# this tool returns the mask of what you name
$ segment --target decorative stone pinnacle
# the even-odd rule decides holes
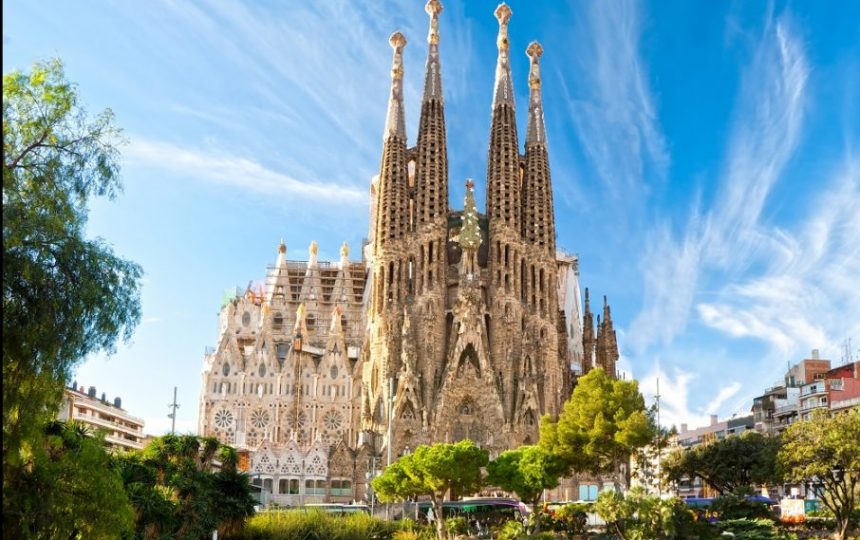
[[[532,41],[525,52],[530,59],[529,87],[534,90],[539,90],[541,85],[539,63],[539,59],[543,53],[542,46],[536,41]]]
[[[495,15],[499,23],[499,32],[497,41],[497,45],[500,51],[507,51],[509,47],[507,28],[508,23],[512,14],[510,7],[504,2],[499,5],[495,11]]]
[[[526,53],[529,58],[531,58],[532,62],[534,63],[538,62],[538,60],[543,53],[542,47],[538,41],[532,41],[527,48]]]
[[[309,248],[309,252],[312,257],[316,257],[318,253],[318,245],[316,241],[312,240],[310,245]]]
[[[344,241],[340,249],[340,254],[342,258],[348,258],[349,254],[349,247],[346,241]]]
[[[439,0],[429,0],[425,6],[425,10],[430,17],[430,26],[428,36],[428,42],[431,44],[438,44],[439,40],[438,25],[438,15],[443,11],[443,6]]]
[[[470,178],[469,177],[466,181],[466,188],[471,191],[474,187],[474,183],[472,179]]]
[[[395,32],[389,37],[389,42],[394,51],[394,56],[392,66],[392,79],[398,80],[402,80],[403,76],[402,55],[402,51],[406,44],[406,39],[401,32]]]
[[[286,245],[283,239],[281,239],[278,249],[278,252],[282,254],[286,253],[287,250]]]

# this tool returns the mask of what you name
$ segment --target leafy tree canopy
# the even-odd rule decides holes
[[[780,481],[776,465],[776,459],[780,440],[750,430],[739,435],[697,446],[689,450],[680,449],[671,454],[664,460],[663,471],[669,481],[679,481],[685,477],[700,477],[723,496],[743,488],[748,488],[754,485],[772,484]]]
[[[796,482],[809,482],[822,486],[824,491],[823,503],[836,517],[838,539],[846,538],[851,512],[860,500],[860,409],[855,408],[846,413],[828,417],[826,411],[817,410],[809,420],[796,422],[789,426],[782,436],[783,443],[778,454],[778,461],[787,479]]]
[[[119,132],[109,109],[92,119],[78,103],[76,87],[66,80],[61,63],[56,60],[35,64],[29,74],[18,71],[3,75],[3,412],[3,449],[4,481],[15,466],[27,460],[46,420],[54,415],[71,368],[88,354],[98,350],[112,350],[118,337],[129,338],[140,317],[139,296],[140,266],[117,257],[103,241],[84,238],[89,196],[114,196],[120,188],[117,144]]]
[[[453,496],[467,495],[478,491],[482,484],[481,468],[488,465],[488,451],[479,448],[470,440],[464,440],[454,444],[442,443],[431,445],[421,445],[411,454],[403,456],[390,466],[378,477],[372,481],[372,486],[382,502],[397,501],[412,497],[426,496],[431,499],[437,521],[437,536],[442,539],[446,535],[442,505],[445,495],[449,493]]]
[[[238,461],[235,449],[220,444],[215,438],[190,435],[168,435],[154,439],[143,451],[127,454],[121,458],[122,478],[135,512],[135,538],[165,538],[194,539],[211,537],[211,532],[217,528],[222,534],[235,534],[242,529],[245,518],[253,513],[254,500],[251,496],[248,477],[235,469]]]
[[[536,507],[544,490],[558,486],[560,476],[567,470],[564,462],[557,456],[538,446],[523,446],[516,449],[503,452],[494,460],[489,463],[487,468],[488,474],[487,483],[517,494],[521,499],[530,503]],[[536,521],[535,531],[540,529],[539,517]],[[536,517],[541,514],[536,511]]]
[[[494,460],[490,462],[487,468],[488,473],[487,482],[508,491],[516,493],[521,499],[532,504],[536,504],[545,489],[551,489],[558,486],[560,476],[565,473],[565,466],[559,457],[538,446],[524,446],[516,449],[503,452]]]
[[[124,489],[118,464],[106,450],[101,435],[92,436],[81,423],[50,422],[44,429],[44,436],[38,446],[34,446],[31,466],[14,476],[6,488],[4,496],[6,507],[3,531],[4,538],[82,538],[109,539],[131,530],[133,523],[133,510]]]
[[[653,438],[655,433],[654,423],[644,404],[644,399],[638,388],[638,382],[612,379],[598,367],[579,379],[571,397],[565,403],[557,422],[548,417],[542,418],[540,446],[558,455],[575,471],[596,474],[612,473],[617,487],[626,482],[619,468],[636,449],[648,444]]]
[[[3,416],[3,490],[16,496],[3,498],[4,521],[31,527],[26,537],[54,537],[59,534],[43,516],[53,516],[57,524],[89,523],[90,530],[74,525],[85,537],[99,537],[99,527],[117,524],[90,503],[104,498],[89,493],[89,487],[104,489],[114,481],[109,468],[96,466],[105,454],[86,439],[76,442],[64,437],[61,445],[50,432],[70,370],[90,352],[112,350],[118,337],[129,338],[140,317],[139,292],[140,266],[117,257],[103,241],[84,238],[88,199],[92,196],[114,196],[120,188],[117,145],[120,141],[110,110],[91,118],[78,103],[76,87],[66,80],[60,61],[35,64],[29,74],[18,71],[3,75]],[[58,483],[68,480],[67,492],[59,485],[47,496],[40,481],[58,474]],[[28,501],[40,504],[31,518],[22,518],[19,512]],[[116,519],[122,521],[123,512],[117,509]]]

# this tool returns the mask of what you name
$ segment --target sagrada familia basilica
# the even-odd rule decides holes
[[[393,51],[391,84],[379,175],[372,180],[369,240],[360,260],[351,260],[348,245],[341,246],[339,262],[317,261],[317,244],[312,243],[307,261],[289,261],[283,241],[263,289],[250,289],[226,299],[220,314],[219,341],[205,357],[199,413],[199,432],[236,447],[247,456],[246,467],[260,478],[278,504],[365,499],[368,475],[419,444],[470,439],[495,454],[509,448],[537,442],[540,417],[558,414],[579,375],[598,365],[613,376],[619,354],[608,304],[594,326],[587,290],[581,310],[577,257],[557,251],[551,179],[541,94],[540,45],[533,41],[525,51],[530,60],[528,113],[523,154],[518,141],[508,35],[509,7],[503,3],[495,11],[499,26],[488,157],[485,214],[476,210],[471,180],[467,182],[463,211],[448,208],[448,158],[438,30],[441,2],[429,0],[428,51],[416,145],[408,144],[404,116],[402,53],[407,41],[398,31],[389,38]]]

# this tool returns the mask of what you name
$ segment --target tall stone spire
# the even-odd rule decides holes
[[[541,90],[541,82],[539,60],[543,53],[542,46],[536,41],[532,41],[528,47],[526,53],[530,60],[529,84],[530,92],[526,137],[526,145],[533,143],[545,143],[546,139],[544,121]]]
[[[513,86],[512,82],[509,55],[508,25],[512,12],[509,6],[503,2],[496,8],[495,15],[499,23],[499,30],[497,40],[498,54],[495,78],[493,108],[494,109],[502,103],[506,103],[513,107],[514,101]]]
[[[522,201],[523,205],[522,235],[527,242],[553,258],[555,254],[555,231],[551,181],[546,142],[541,93],[541,83],[539,65],[539,60],[543,52],[541,45],[537,42],[531,42],[526,52],[530,59],[530,68],[529,81],[530,93],[525,151],[525,176],[522,187],[523,191]]]
[[[607,374],[614,378],[616,377],[616,364],[620,356],[618,350],[617,339],[612,320],[610,307],[606,296],[604,296],[604,303],[602,329],[603,338],[601,360],[601,366]]]
[[[401,32],[396,32],[390,36],[389,42],[393,49],[393,55],[391,75],[392,81],[387,115],[383,140],[386,141],[392,137],[396,137],[406,139],[405,117],[403,99],[403,70],[402,53],[407,41]]]
[[[443,7],[439,0],[428,0],[425,9],[430,18],[428,37],[428,56],[426,64],[425,78],[423,100],[425,102],[429,100],[443,101],[439,50],[439,36],[438,19]]]
[[[504,224],[513,227],[519,234],[521,205],[519,154],[509,53],[509,44],[507,27],[512,11],[506,4],[502,2],[494,12],[499,23],[499,31],[497,41],[498,55],[492,112],[492,120],[488,161],[487,213],[492,226]]]
[[[439,36],[438,19],[443,7],[439,0],[429,0],[424,8],[430,17],[428,39],[428,55],[426,63],[424,88],[419,125],[417,147],[418,158],[416,165],[416,223],[419,228],[426,223],[436,223],[440,228],[447,217],[448,205],[448,170],[446,132],[439,49]],[[435,241],[444,244],[444,231],[440,229],[439,234]]]
[[[586,287],[585,292],[583,331],[583,348],[582,373],[585,374],[592,369],[594,365],[595,347],[594,318],[590,308],[589,289]]]
[[[390,241],[399,239],[407,233],[409,216],[406,136],[402,90],[403,76],[402,51],[407,41],[399,31],[390,36],[389,42],[393,49],[393,57],[391,74],[392,80],[387,119],[386,119],[382,158],[380,168],[376,221],[374,229],[374,256],[378,257],[383,255],[382,250]]]

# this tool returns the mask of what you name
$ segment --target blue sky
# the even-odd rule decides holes
[[[659,377],[664,421],[697,424],[712,412],[723,416],[749,409],[751,397],[780,379],[788,363],[803,359],[813,347],[838,363],[847,337],[860,346],[860,2],[513,1],[510,31],[521,141],[525,123],[528,42],[537,38],[543,45],[542,74],[559,246],[580,256],[581,284],[610,297],[625,369],[639,379],[650,403]],[[113,357],[93,356],[77,369],[76,381],[123,398],[125,408],[146,419],[149,433],[165,432],[173,385],[179,386],[178,429],[195,430],[204,347],[214,345],[222,290],[262,279],[282,237],[288,245],[288,258],[304,259],[311,239],[319,241],[321,259],[336,259],[340,242],[349,241],[355,255],[367,229],[369,181],[379,164],[391,59],[388,36],[397,29],[407,35],[405,92],[408,133],[414,142],[426,49],[427,18],[420,0],[293,2],[78,2],[11,0],[3,3],[3,72],[54,56],[61,57],[88,110],[113,109],[129,143],[123,148],[125,192],[115,201],[93,201],[88,234],[102,237],[145,269],[142,324]],[[475,177],[479,208],[483,205],[496,35],[495,2],[444,0],[440,31],[449,149],[452,207],[461,208],[465,177]]]

